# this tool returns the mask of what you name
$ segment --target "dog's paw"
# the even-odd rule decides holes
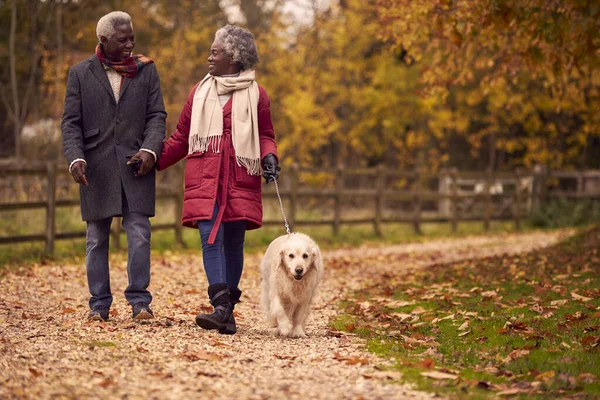
[[[283,326],[279,325],[278,328],[278,332],[280,336],[285,337],[289,337],[292,335],[292,331],[291,327],[287,326]]]
[[[306,338],[307,336],[302,327],[300,326],[296,326],[292,331],[292,337],[297,338]]]

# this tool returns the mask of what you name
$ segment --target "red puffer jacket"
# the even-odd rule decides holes
[[[187,159],[185,170],[185,188],[182,221],[183,226],[196,228],[198,220],[212,220],[215,201],[219,203],[219,213],[208,243],[213,243],[220,222],[228,222],[240,220],[248,220],[247,230],[256,229],[262,225],[262,209],[261,176],[249,176],[245,167],[237,166],[235,150],[231,139],[231,113],[232,97],[223,108],[223,134],[219,153],[211,152],[188,154],[188,143],[192,105],[198,83],[193,88],[182,111],[176,130],[164,143],[157,170],[163,170],[183,159]],[[277,155],[273,126],[270,113],[270,102],[265,89],[259,86],[258,119],[261,158],[270,153]]]

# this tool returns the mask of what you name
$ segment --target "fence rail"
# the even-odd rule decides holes
[[[280,186],[280,195],[286,201],[286,215],[291,226],[330,225],[335,236],[344,224],[372,224],[376,234],[381,236],[383,223],[404,223],[411,224],[416,233],[421,233],[421,224],[428,222],[448,222],[454,232],[461,221],[482,221],[487,231],[492,220],[513,220],[517,230],[527,213],[537,208],[548,198],[582,199],[587,198],[600,199],[600,171],[567,172],[563,171],[517,171],[511,173],[467,172],[450,169],[435,173],[393,170],[381,166],[373,168],[336,168],[333,183],[329,188],[315,189],[302,184],[302,175],[319,172],[315,169],[301,169],[293,165],[287,172],[284,184]],[[6,244],[44,240],[46,253],[53,253],[55,240],[85,238],[85,231],[56,232],[56,208],[79,206],[79,199],[57,199],[57,177],[61,174],[67,174],[62,165],[58,168],[56,163],[49,162],[24,166],[0,165],[0,179],[12,176],[40,176],[46,179],[46,199],[42,201],[20,201],[0,203],[0,212],[36,209],[46,209],[45,233],[7,236],[0,236],[0,244]],[[174,179],[170,187],[157,189],[157,199],[171,199],[175,204],[172,223],[153,224],[152,230],[174,230],[177,242],[183,244],[180,220],[183,201],[183,169],[179,166],[178,179]],[[302,219],[298,217],[300,200],[305,198],[333,200],[333,217],[325,219]],[[371,200],[372,217],[343,218],[344,204],[351,202],[359,205],[366,200]],[[385,207],[388,201],[405,203],[399,214],[389,216],[390,207]],[[113,224],[112,232],[114,243],[118,248],[122,229],[121,224]],[[263,195],[264,199],[276,199],[276,194],[273,185],[264,186]],[[552,181],[572,181],[566,185],[547,186]],[[281,219],[263,221],[265,225],[282,224]],[[369,187],[355,182],[366,179]],[[482,208],[479,214],[471,210],[478,206]],[[433,212],[430,204],[435,204]]]

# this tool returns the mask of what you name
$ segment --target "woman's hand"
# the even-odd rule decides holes
[[[278,165],[277,158],[271,152],[264,157],[262,161],[263,171],[263,176],[267,184],[272,181],[278,180],[279,172],[282,169]]]

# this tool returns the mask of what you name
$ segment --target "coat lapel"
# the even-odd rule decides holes
[[[116,102],[113,91],[103,66],[95,55],[90,58],[90,68],[95,77],[96,77],[108,92],[112,99]]]
[[[122,98],[125,91],[130,84],[132,80],[131,78],[125,77],[124,77],[121,85],[120,94],[120,98]]]

